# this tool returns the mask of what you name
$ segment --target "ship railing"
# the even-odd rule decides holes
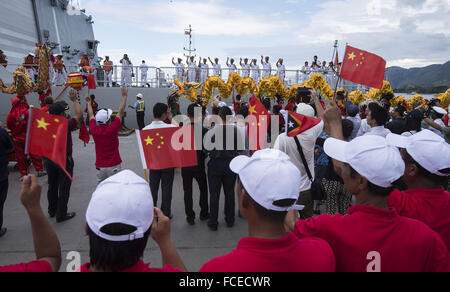
[[[185,66],[183,70],[175,67],[160,67],[148,66],[147,70],[143,70],[142,66],[129,66],[125,68],[120,65],[113,65],[112,78],[113,87],[124,85],[126,75],[132,73],[131,83],[130,86],[135,87],[164,88],[175,88],[175,79],[179,79],[182,83],[189,82],[203,83],[208,76],[215,76],[216,71],[213,68],[203,69],[197,67],[191,69]],[[309,79],[312,74],[317,73],[322,74],[327,82],[333,89],[337,86],[350,92],[356,90],[360,90],[364,93],[371,89],[370,88],[346,81],[341,79],[337,84],[338,78],[334,72],[320,70],[308,72],[304,72],[301,70],[285,70],[283,75],[276,70],[271,70],[270,73],[263,69],[259,69],[256,73],[253,69],[248,72],[242,69],[232,70],[228,68],[222,68],[219,73],[219,77],[226,82],[232,72],[236,72],[243,76],[252,77],[257,84],[263,77],[270,75],[278,75],[282,78],[286,86],[289,87],[295,84],[302,84]],[[102,65],[95,68],[94,74],[98,87],[106,86],[105,79],[105,72]],[[81,72],[80,66],[66,66],[65,79],[68,73],[75,72]],[[51,70],[50,80],[54,81],[55,77],[55,73]],[[8,64],[8,68],[16,68],[18,64]],[[144,76],[145,71],[148,73]]]

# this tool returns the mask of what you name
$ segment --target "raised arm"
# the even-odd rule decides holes
[[[154,221],[152,225],[151,235],[160,248],[162,259],[163,267],[170,265],[174,268],[182,271],[186,272],[187,270],[175,246],[170,234],[171,230],[170,219],[164,215],[162,211],[157,208],[154,209],[155,217]]]
[[[335,102],[331,102],[331,106],[325,111],[324,116],[324,121],[329,131],[330,137],[340,140],[344,141],[343,131],[342,126],[342,119],[341,112]],[[333,163],[335,172],[341,177],[342,172],[347,170],[344,169],[349,166],[337,160],[333,159]]]
[[[242,58],[240,58],[240,65],[242,68]]]
[[[208,57],[209,60],[212,65],[214,65],[213,61],[209,58],[211,57]]]
[[[54,102],[55,100],[55,102],[59,100],[66,90],[68,89],[69,85],[68,83],[67,83],[64,88],[63,88],[59,94],[55,99]]]
[[[175,65],[176,65],[174,61],[174,58],[172,58],[172,64]]]
[[[118,119],[123,120],[123,117],[126,106],[128,95],[128,90],[126,87],[122,87],[121,90],[122,95],[122,99],[117,116]]]
[[[325,111],[317,95],[317,93],[315,89],[311,89],[311,95],[314,100],[315,105],[318,115],[319,118],[323,120],[324,120],[324,117]]]
[[[439,131],[442,131],[442,126],[436,123],[430,119],[429,118],[425,118],[424,121],[430,126]]]
[[[80,123],[83,117],[83,111],[82,111],[79,99],[78,92],[73,89],[72,88],[69,92],[69,97],[71,101],[72,101],[75,108],[75,116],[74,118]]]
[[[30,175],[23,178],[22,187],[20,195],[20,199],[28,214],[31,224],[35,252],[37,260],[42,260],[48,262],[51,267],[53,272],[58,272],[61,265],[61,248],[60,243],[56,234],[45,216],[40,204],[41,191],[42,189],[35,175]]]
[[[226,65],[229,67],[229,57],[227,57]]]
[[[90,94],[87,94],[85,99],[86,99],[88,115],[89,120],[95,119],[95,117],[92,106],[92,101],[89,95]]]

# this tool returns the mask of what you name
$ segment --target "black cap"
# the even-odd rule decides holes
[[[60,103],[59,102],[52,104],[49,108],[49,113],[53,115],[60,115],[66,111],[65,107]]]

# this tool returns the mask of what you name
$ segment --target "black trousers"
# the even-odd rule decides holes
[[[70,194],[70,190],[72,182],[61,168],[48,159],[44,159],[46,168],[48,175],[48,184],[49,184],[47,197],[49,202],[48,213],[52,216],[56,215],[57,219],[63,219],[67,214],[67,207],[69,200]],[[73,158],[70,156],[67,157],[66,168],[67,172],[73,177],[73,171],[74,165]]]
[[[145,112],[137,112],[137,121],[139,129],[139,130],[143,130],[141,129],[145,128]]]
[[[150,187],[152,194],[155,207],[157,205],[159,189],[161,183],[162,194],[162,198],[161,209],[165,216],[169,217],[172,215],[171,212],[172,195],[174,178],[175,171],[172,167],[172,169],[158,170],[150,170]]]
[[[195,179],[199,185],[200,193],[200,207],[201,211],[200,216],[205,217],[209,214],[208,191],[208,185],[206,173],[204,168],[197,168],[183,168],[182,171],[183,186],[184,192],[185,212],[186,212],[187,219],[195,219],[196,215],[193,209],[193,180]]]
[[[7,179],[5,180],[0,182],[0,230],[3,226],[3,211],[5,202],[6,202],[8,190],[9,184],[8,186],[8,181]]]
[[[235,187],[237,176],[230,170],[229,165],[232,160],[212,159],[208,165],[208,175],[210,195],[210,217],[208,225],[212,227],[217,227],[218,225],[219,204],[222,185],[225,193],[225,221],[229,224],[234,224],[235,220]]]

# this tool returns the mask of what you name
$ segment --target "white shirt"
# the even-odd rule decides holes
[[[174,125],[170,124],[166,124],[165,122],[159,121],[153,121],[152,123],[143,129],[144,130],[152,130],[157,129],[168,128],[175,127]]]
[[[270,63],[269,62],[267,63],[263,62],[263,72],[264,76],[270,76],[271,74],[271,70],[272,68]]]
[[[184,67],[184,65],[179,63],[177,63],[176,65],[175,63],[176,70],[176,74],[179,76],[183,75]]]
[[[443,132],[439,131],[433,127],[429,127],[429,130],[433,132],[443,138],[444,138]],[[437,119],[433,121],[435,122],[435,123],[439,125],[443,128],[446,127],[442,119]]]
[[[388,129],[387,129],[383,126],[377,126],[379,127],[374,127],[369,130],[370,131],[363,135],[365,136],[370,135],[375,135],[380,136],[386,138],[392,132]]]
[[[132,63],[127,61],[128,60],[123,60],[121,63],[123,67],[122,68],[123,71],[132,71]]]
[[[189,71],[190,70],[195,70],[196,66],[196,63],[194,62],[189,61],[188,64]]]
[[[203,63],[200,65],[201,71],[202,74],[207,74],[209,69],[209,66],[206,64]]]
[[[362,123],[361,119],[359,115],[354,116],[356,117],[349,117],[345,118],[353,122],[354,128],[351,135],[350,140],[352,140],[356,138],[358,134],[361,127],[361,123]]]
[[[229,73],[233,73],[237,71],[237,66],[234,64],[230,64],[229,66],[228,64]]]
[[[305,74],[309,74],[311,72],[311,68],[308,66],[303,66],[301,70],[301,72],[303,72]]]
[[[142,64],[140,67],[141,73],[146,74],[148,72],[149,68],[146,64]]]
[[[360,128],[358,132],[357,137],[363,136],[364,135],[369,132],[371,128],[368,124],[367,119],[363,119],[361,122]]]
[[[249,77],[250,73],[250,68],[251,68],[249,64],[243,64],[242,67],[242,73],[243,77]]]
[[[252,76],[257,77],[259,77],[259,66],[257,65],[252,65],[251,68],[252,72]]]
[[[275,143],[274,148],[283,152],[287,154],[296,167],[300,170],[301,174],[301,185],[300,192],[307,191],[311,189],[311,182],[304,167],[303,163],[294,138],[287,137],[286,133],[282,133],[277,139]],[[308,166],[313,177],[315,177],[314,160],[315,145],[316,141],[321,134],[323,130],[324,126],[324,122],[322,120],[319,124],[305,132],[297,136],[301,145],[303,149]]]
[[[281,76],[279,77],[283,76],[284,78],[285,74],[285,65],[278,65],[277,68],[278,72],[278,76]]]
[[[221,74],[221,68],[220,64],[213,64],[213,76],[220,76]]]

